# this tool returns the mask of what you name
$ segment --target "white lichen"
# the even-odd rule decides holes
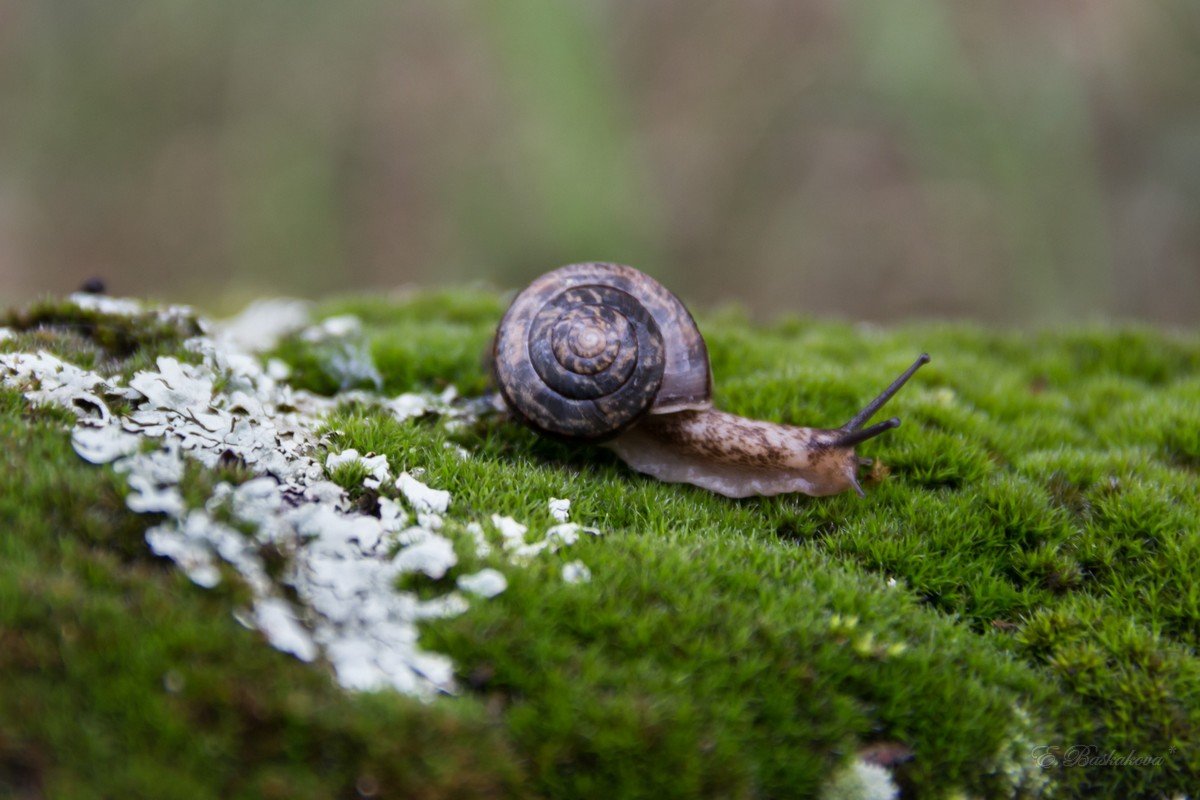
[[[311,343],[316,343],[333,339],[337,339],[360,335],[362,331],[362,324],[360,319],[353,315],[340,315],[327,318],[303,331],[300,336],[302,340]]]
[[[377,489],[384,483],[390,480],[390,470],[386,456],[373,454],[360,455],[356,449],[351,448],[338,453],[329,455],[325,463],[326,470],[331,472],[346,464],[357,464],[362,466],[367,473],[362,484],[368,488]]]
[[[103,314],[117,316],[135,316],[143,313],[143,307],[139,301],[128,298],[120,298],[82,292],[78,292],[68,296],[71,303],[84,310],[97,312]]]
[[[402,572],[420,572],[434,579],[441,579],[458,561],[450,541],[440,536],[432,535],[401,550],[395,560],[396,567]]]
[[[511,517],[494,514],[491,519],[493,525],[502,537],[503,545],[506,549],[514,549],[524,544],[524,537],[529,528],[519,523]]]
[[[471,522],[466,527],[466,532],[472,539],[475,549],[476,555],[482,558],[489,556],[492,551],[492,547],[485,534],[482,525],[477,522]]]
[[[563,565],[562,572],[562,577],[564,582],[570,584],[586,583],[591,581],[592,577],[590,569],[581,560],[574,560]]]
[[[448,509],[450,501],[450,495],[448,491],[432,489],[405,471],[397,478],[395,485],[415,511],[422,513],[444,514]]]
[[[451,405],[457,396],[456,387],[450,386],[439,395],[433,395],[425,393],[403,393],[385,402],[384,405],[399,422],[433,413],[444,415],[455,416],[459,413]]]
[[[396,587],[405,572],[418,572],[438,580],[459,563],[452,541],[441,534],[451,502],[450,492],[429,487],[414,469],[391,482],[386,456],[345,451],[320,459],[327,442],[321,433],[326,416],[347,400],[376,406],[402,419],[434,412],[464,424],[471,413],[452,406],[453,386],[439,395],[407,394],[389,400],[360,390],[325,399],[287,386],[287,365],[270,361],[265,369],[253,352],[302,324],[300,305],[273,306],[289,318],[262,332],[253,330],[272,305],[248,311],[213,335],[190,338],[183,347],[200,358],[196,365],[165,356],[125,384],[43,353],[0,353],[0,384],[21,390],[30,402],[70,408],[79,419],[71,434],[73,448],[86,462],[110,465],[128,484],[127,505],[131,510],[165,517],[145,533],[152,552],[172,560],[196,585],[213,587],[229,572],[252,590],[251,607],[234,613],[240,623],[258,629],[273,646],[308,662],[324,656],[346,688],[372,690],[388,687],[420,696],[453,689],[453,666],[444,655],[422,651],[417,644],[419,621],[463,613],[468,601],[456,590],[425,601]],[[493,517],[511,564],[576,541],[578,525],[555,525],[539,542],[525,543],[526,527],[507,517]],[[180,487],[189,459],[213,469],[223,464],[239,464],[256,476],[238,486],[220,481],[200,508],[187,508]],[[139,302],[79,294],[71,300],[97,313],[127,316],[145,314],[207,330],[186,308],[146,309]],[[363,464],[367,489],[398,492],[400,497],[378,496],[378,517],[353,510],[346,490],[329,480],[330,472],[349,462]],[[457,578],[458,589],[481,598],[494,597],[508,585],[504,575],[491,567]],[[347,318],[333,318],[305,337],[319,343],[357,335],[361,327]],[[492,550],[482,526],[472,521],[465,529],[477,556],[486,558]],[[272,579],[263,562],[264,546],[285,557],[283,575]],[[130,407],[123,415],[113,415],[109,403],[118,399]]]
[[[822,800],[895,800],[899,795],[899,789],[892,779],[891,774],[886,768],[860,759],[856,759],[837,771],[824,786],[820,796]]]
[[[468,575],[460,576],[457,580],[458,587],[464,591],[485,598],[491,598],[503,592],[507,587],[507,580],[501,572],[492,568],[486,568]]]
[[[307,301],[289,298],[272,298],[253,302],[236,316],[214,326],[214,337],[226,346],[248,353],[262,353],[275,348],[280,340],[307,327],[311,320],[311,304]]]
[[[582,526],[576,523],[562,523],[547,530],[544,540],[552,553],[563,547],[573,545],[578,541],[580,532],[584,531]]]
[[[72,431],[72,447],[80,457],[92,464],[108,464],[120,458],[134,454],[139,450],[141,439],[135,435],[125,432],[119,428],[111,425],[93,426],[80,425]]]
[[[571,500],[567,499],[551,498],[548,503],[549,513],[555,520],[561,523],[565,523],[569,521],[570,513]]]
[[[549,528],[540,540],[531,542],[527,541],[528,526],[520,523],[511,517],[495,514],[491,519],[493,528],[500,534],[502,550],[507,554],[510,563],[516,565],[524,565],[544,551],[555,552],[563,547],[572,545],[578,541],[580,533],[599,534],[598,530],[591,528],[585,528],[576,523],[563,523]],[[481,530],[476,536],[477,543],[482,535]]]
[[[460,460],[467,460],[471,457],[470,452],[461,446],[450,442],[443,442],[443,448],[452,451]]]

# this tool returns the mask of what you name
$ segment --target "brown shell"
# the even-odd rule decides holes
[[[681,302],[654,279],[631,267],[605,263],[584,263],[565,266],[540,276],[518,295],[500,323],[494,344],[493,368],[500,393],[513,413],[536,430],[562,437],[593,441],[607,439],[629,428],[646,414],[708,408],[711,404],[711,378],[706,345],[693,319]]]

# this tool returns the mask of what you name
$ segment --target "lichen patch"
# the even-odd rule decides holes
[[[548,507],[550,515],[560,523],[565,523],[569,521],[570,515],[571,500],[567,499],[551,498],[548,502]]]
[[[347,391],[329,399],[291,388],[282,362],[264,365],[256,354],[284,333],[294,333],[307,323],[307,308],[288,301],[283,305],[258,304],[224,327],[192,319],[195,329],[216,331],[183,342],[199,364],[164,356],[125,382],[70,364],[48,353],[0,353],[0,384],[21,390],[30,402],[71,408],[79,419],[71,432],[72,447],[86,462],[111,466],[128,484],[127,506],[135,512],[162,515],[144,536],[152,552],[171,560],[197,585],[212,588],[231,575],[251,589],[251,606],[235,613],[239,621],[260,631],[273,646],[304,661],[327,661],[342,686],[358,690],[392,689],[423,696],[454,690],[453,665],[448,658],[417,646],[419,622],[459,614],[469,607],[466,594],[484,601],[505,591],[508,579],[490,566],[460,577],[439,595],[428,599],[397,588],[401,576],[417,573],[439,582],[459,564],[459,554],[444,530],[452,494],[422,482],[419,469],[394,478],[385,456],[348,450],[331,453],[323,432],[327,416],[346,401],[368,404],[401,420],[433,413],[464,423],[467,414],[453,407],[454,388],[437,395],[409,393],[388,399],[365,391]],[[335,318],[304,329],[299,338],[359,364],[342,364],[347,377],[381,383],[359,336],[357,319]],[[525,542],[527,527],[507,517],[492,516],[510,566],[576,542],[582,527],[566,521],[565,500],[550,508],[560,522],[536,542]],[[188,507],[182,486],[192,461],[210,470],[236,464],[251,475],[240,483],[218,481],[200,507]],[[135,301],[77,294],[70,299],[84,310],[116,316],[155,314],[160,321],[185,319],[193,312],[177,307],[154,311]],[[332,478],[349,464],[362,472],[362,489],[378,494],[374,513],[364,513]],[[466,523],[466,543],[481,559],[493,551],[481,525]],[[270,311],[286,318],[257,337],[255,327]],[[267,552],[283,557],[283,570],[267,570]]]

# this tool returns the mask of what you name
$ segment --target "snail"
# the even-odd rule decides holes
[[[495,386],[511,414],[538,433],[561,439],[606,445],[633,469],[667,482],[693,484],[732,498],[798,492],[814,496],[832,495],[851,489],[864,495],[856,474],[870,460],[858,458],[854,447],[901,424],[897,417],[867,427],[869,421],[930,357],[924,354],[846,424],[830,430],[757,421],[719,411],[712,404],[712,380],[706,344],[692,316],[675,295],[647,275],[629,266],[607,263],[582,263],[565,266],[542,275],[517,295],[501,321],[493,343],[492,367]]]

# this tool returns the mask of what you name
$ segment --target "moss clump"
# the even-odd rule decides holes
[[[189,354],[179,352],[185,339],[201,334],[197,320],[183,314],[164,317],[152,312],[125,314],[112,314],[82,307],[70,301],[47,299],[23,309],[9,310],[0,314],[0,327],[7,327],[19,334],[6,349],[13,350],[47,350],[82,367],[108,373],[122,368],[128,372],[152,364],[160,354],[186,358]]]
[[[572,518],[605,532],[519,569],[494,556],[467,556],[445,580],[488,565],[504,571],[509,589],[460,617],[427,624],[422,643],[455,659],[464,695],[423,705],[390,695],[346,696],[320,672],[272,651],[230,619],[235,590],[202,591],[149,556],[140,536],[148,522],[122,510],[121,489],[107,472],[78,462],[54,412],[31,412],[17,395],[0,395],[0,522],[9,532],[0,561],[0,679],[13,689],[0,694],[0,788],[59,796],[164,793],[185,796],[459,796],[515,793],[548,797],[814,796],[864,747],[897,742],[914,757],[894,769],[895,782],[916,795],[1033,796],[1049,782],[1064,796],[1133,797],[1187,792],[1200,781],[1200,658],[1200,483],[1195,432],[1200,424],[1200,337],[1108,328],[1020,335],[947,325],[916,325],[885,331],[796,319],[758,327],[727,313],[701,322],[712,352],[719,404],[731,411],[791,423],[826,425],[844,420],[917,352],[930,351],[936,360],[893,403],[905,426],[865,448],[878,462],[865,499],[788,497],[734,501],[636,476],[603,450],[571,448],[494,419],[464,430],[352,406],[329,421],[335,444],[387,455],[394,472],[422,467],[426,483],[454,494],[446,531],[462,537],[465,522],[503,513],[544,531],[549,497],[570,497]],[[485,387],[484,350],[504,303],[491,293],[457,292],[330,304],[327,313],[357,313],[387,391]],[[338,385],[299,336],[279,346],[301,384],[325,392]],[[1075,747],[1158,760],[1118,768],[1036,759]],[[591,569],[591,583],[565,584],[561,567],[578,558]],[[363,477],[347,467],[334,478],[353,485]]]

